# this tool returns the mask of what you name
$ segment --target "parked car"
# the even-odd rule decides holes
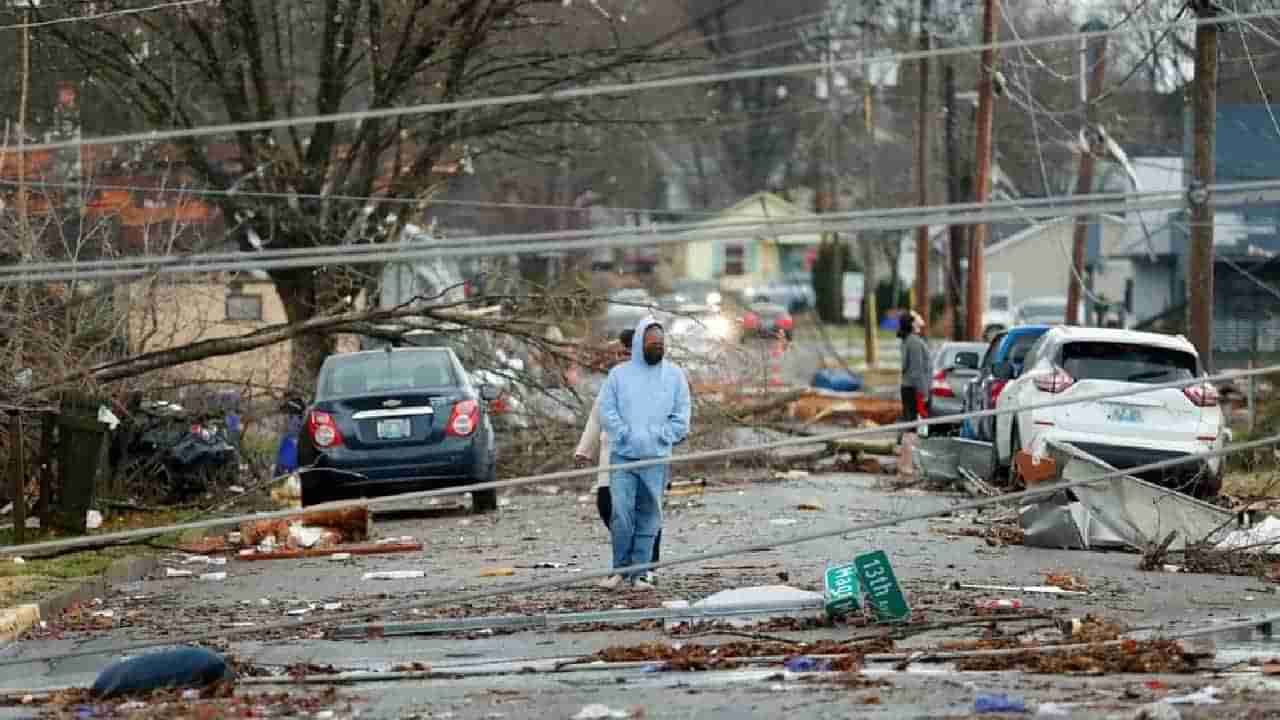
[[[788,341],[793,338],[794,321],[788,309],[781,305],[769,303],[756,303],[751,305],[743,315],[740,321],[743,339],[753,336],[775,338],[782,333]]]
[[[1040,324],[1049,325],[1060,325],[1064,323],[1068,301],[1066,297],[1033,297],[1018,305],[1014,312],[1014,322],[1018,325]],[[1081,323],[1085,318],[1085,304],[1081,302],[1078,309],[1078,317]]]
[[[1034,447],[1041,435],[1068,443],[1121,470],[1220,448],[1226,441],[1226,431],[1216,389],[1209,382],[1180,389],[1163,389],[1138,394],[1020,412],[997,417],[993,457],[999,467],[1007,467],[1019,449]],[[1195,348],[1185,337],[1114,329],[1059,327],[1048,332],[1027,355],[1025,372],[1007,387],[998,400],[997,408],[1011,408],[1123,390],[1205,376]],[[1143,479],[1176,487],[1201,497],[1215,496],[1221,488],[1224,465],[1220,457],[1161,471]]]
[[[816,294],[808,273],[792,273],[780,278],[772,279],[761,285],[747,287],[741,291],[741,298],[745,306],[760,303],[766,303],[784,306],[790,312],[800,312],[810,308],[816,303]]]
[[[680,300],[675,304],[690,304],[703,305],[717,310],[722,305],[722,294],[717,283],[710,281],[683,279],[672,282],[671,296]]]
[[[999,333],[989,342],[977,377],[966,386],[963,407],[966,413],[994,409],[998,397],[1010,381],[1020,375],[1026,354],[1040,337],[1050,330],[1050,325],[1016,327]],[[965,420],[961,436],[990,442],[993,436],[994,422],[990,416],[974,420]]]
[[[392,348],[330,356],[324,363],[317,380],[315,397],[308,409],[298,448],[299,465],[314,468],[302,475],[302,504],[312,505],[352,496],[373,496],[491,481],[495,478],[497,448],[487,403],[497,399],[496,387],[474,385],[456,354],[450,348]],[[474,510],[491,511],[497,508],[496,489],[473,493]]]
[[[930,413],[932,417],[944,417],[958,415],[964,411],[964,395],[967,385],[979,375],[979,368],[987,348],[986,344],[978,342],[946,342],[941,345],[935,354],[932,364],[936,370],[932,382],[930,397]],[[956,428],[936,427],[938,431],[954,430]]]

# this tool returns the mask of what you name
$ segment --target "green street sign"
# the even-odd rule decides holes
[[[881,550],[855,557],[854,564],[868,604],[875,609],[878,619],[883,622],[902,622],[909,618],[911,611],[909,606],[896,578],[886,553]]]
[[[860,606],[861,587],[858,578],[856,565],[845,565],[827,568],[825,575],[824,590],[826,614],[830,617],[838,617],[858,610]]]

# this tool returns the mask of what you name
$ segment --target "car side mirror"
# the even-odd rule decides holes
[[[486,383],[479,386],[480,397],[486,402],[494,402],[499,396],[499,389],[493,384]]]

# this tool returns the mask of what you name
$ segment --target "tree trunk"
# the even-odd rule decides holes
[[[291,391],[308,396],[314,388],[314,384],[324,361],[336,348],[333,336],[321,334],[304,334],[291,338],[290,376],[289,387]],[[288,322],[292,324],[300,323],[315,317],[320,310],[318,300],[317,281],[320,277],[308,270],[274,272],[272,276]]]

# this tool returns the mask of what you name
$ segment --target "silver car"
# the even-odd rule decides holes
[[[930,417],[942,417],[958,415],[963,412],[965,392],[969,383],[978,377],[981,364],[987,348],[986,343],[974,342],[946,342],[939,347],[933,358],[933,367],[935,371],[930,392]]]

